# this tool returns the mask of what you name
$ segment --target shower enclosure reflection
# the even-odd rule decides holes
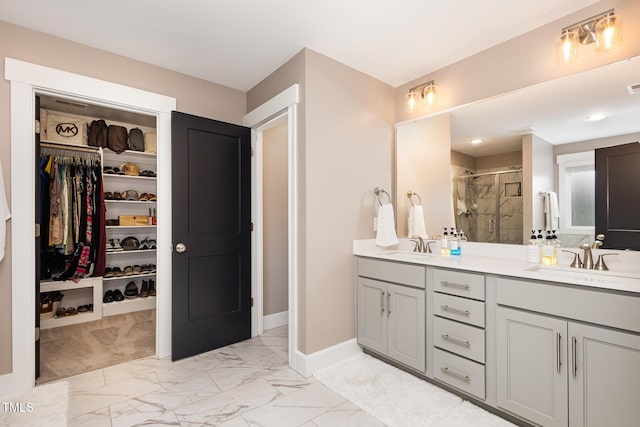
[[[470,173],[466,175],[454,177],[453,205],[455,214],[456,228],[464,231],[469,241],[517,244],[523,244],[523,211],[522,188],[522,170],[510,170],[475,174]]]

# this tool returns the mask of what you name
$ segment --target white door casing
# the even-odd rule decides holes
[[[157,279],[159,292],[157,297],[156,354],[159,358],[170,355],[171,329],[171,166],[170,158],[171,113],[176,107],[176,99],[170,97],[88,77],[12,59],[5,58],[5,77],[11,84],[11,188],[12,218],[11,223],[12,245],[12,373],[0,376],[0,389],[18,393],[33,387],[35,374],[35,323],[33,306],[35,299],[35,255],[34,251],[35,185],[35,153],[34,134],[35,112],[35,94],[43,94],[156,116],[158,151],[158,195],[157,210],[162,222],[157,231]]]

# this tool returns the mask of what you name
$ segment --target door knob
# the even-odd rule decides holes
[[[183,243],[177,243],[175,247],[176,252],[181,253],[185,252],[187,248],[185,244]]]

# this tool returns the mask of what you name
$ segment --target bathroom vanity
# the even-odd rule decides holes
[[[461,256],[442,257],[438,254],[424,254],[401,249],[385,250],[375,247],[372,241],[355,241],[354,246],[358,308],[357,342],[370,353],[398,365],[431,382],[451,388],[472,401],[532,424],[546,426],[579,426],[594,425],[637,426],[640,419],[640,408],[635,397],[640,395],[640,284],[639,253],[621,253],[609,272],[569,269],[570,255],[559,260],[568,266],[541,266],[527,263],[524,246],[466,243]]]

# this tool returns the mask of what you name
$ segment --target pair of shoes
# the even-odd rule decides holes
[[[77,311],[80,313],[88,312],[89,310],[89,305],[80,305],[79,307],[78,305]]]
[[[106,174],[124,175],[124,171],[123,173],[118,167],[106,166],[103,169],[103,173]]]
[[[139,250],[140,248],[140,243],[138,239],[132,236],[131,236],[124,238],[120,243],[122,248],[127,251],[130,250]]]
[[[147,235],[140,243],[140,245],[139,249],[142,250],[156,249],[156,240],[154,239],[149,239]]]
[[[155,281],[152,279],[150,279],[149,282],[149,295],[152,296],[156,296]]]
[[[107,252],[116,252],[123,251],[123,248],[119,239],[109,239],[109,243],[107,245]]]
[[[139,197],[138,201],[156,201],[157,199],[155,195],[151,193],[142,193]]]
[[[155,272],[155,264],[144,264],[141,266],[141,270],[142,274],[149,274]]]
[[[58,317],[69,316],[78,314],[78,310],[74,307],[64,308],[65,307],[61,307],[56,310],[56,317]]]
[[[139,295],[140,298],[145,298],[149,296],[149,290],[148,281],[144,280],[143,279],[141,289]]]
[[[130,281],[126,286],[124,294],[127,299],[133,299],[138,297],[139,293],[138,294],[138,289],[135,283],[136,282]]]
[[[114,289],[116,290],[107,290],[103,298],[103,302],[105,303],[109,303],[115,301],[120,301],[124,300],[124,296],[120,290],[118,289]],[[92,305],[90,305],[92,310]]]
[[[148,170],[144,170],[139,173],[139,176],[148,177],[156,177],[156,173],[154,171]]]
[[[103,277],[104,278],[109,278],[114,277],[114,275],[113,271],[111,267],[105,267],[105,271]]]

